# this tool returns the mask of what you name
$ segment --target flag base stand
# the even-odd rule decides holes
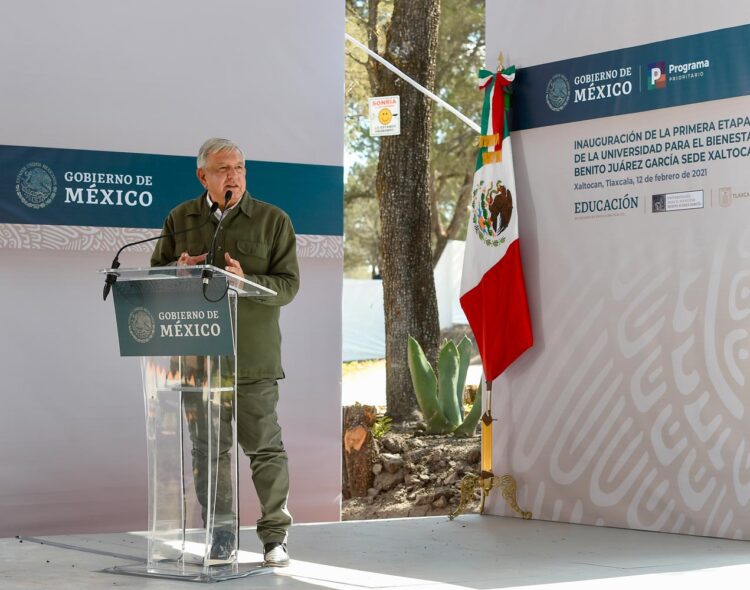
[[[454,512],[450,513],[449,517],[451,521],[464,512],[477,489],[481,489],[481,501],[479,513],[483,515],[486,497],[493,488],[499,488],[505,501],[511,509],[525,520],[532,519],[532,513],[528,511],[523,511],[517,503],[516,494],[517,483],[514,477],[508,474],[500,476],[495,476],[490,472],[483,472],[480,476],[468,474],[462,479],[460,487],[461,493],[459,504]]]
[[[491,415],[492,399],[492,381],[484,380],[487,393],[486,400],[486,409],[481,419],[481,452],[480,475],[468,474],[462,479],[460,487],[461,493],[459,504],[454,512],[448,514],[451,521],[465,511],[476,490],[481,490],[481,501],[479,513],[483,515],[486,497],[493,488],[499,488],[506,503],[513,511],[525,520],[531,519],[533,515],[530,511],[523,511],[519,506],[516,498],[517,484],[515,478],[511,475],[495,476],[492,470],[493,423],[495,419]]]

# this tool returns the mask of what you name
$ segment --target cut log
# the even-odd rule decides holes
[[[371,406],[357,404],[353,406],[346,406],[343,411],[343,438],[342,442],[343,456],[343,480],[342,485],[344,498],[359,497],[367,496],[368,489],[372,487],[374,476],[372,469],[375,452],[375,444],[370,429],[377,417],[376,408]]]

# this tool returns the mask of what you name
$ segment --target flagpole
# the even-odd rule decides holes
[[[492,382],[484,380],[486,392],[486,400],[485,411],[481,419],[481,453],[480,476],[482,478],[492,477],[492,425],[493,419],[491,413],[492,389]]]

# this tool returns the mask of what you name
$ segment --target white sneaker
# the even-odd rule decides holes
[[[290,561],[289,555],[287,550],[286,543],[278,542],[272,542],[264,544],[264,565],[272,567],[285,567],[289,565]]]

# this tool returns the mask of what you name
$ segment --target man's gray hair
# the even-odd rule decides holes
[[[246,160],[244,152],[238,145],[228,139],[218,138],[212,138],[205,141],[199,150],[197,160],[197,168],[201,169],[206,167],[208,157],[212,154],[225,151],[232,151],[236,150],[241,154],[243,161]]]

